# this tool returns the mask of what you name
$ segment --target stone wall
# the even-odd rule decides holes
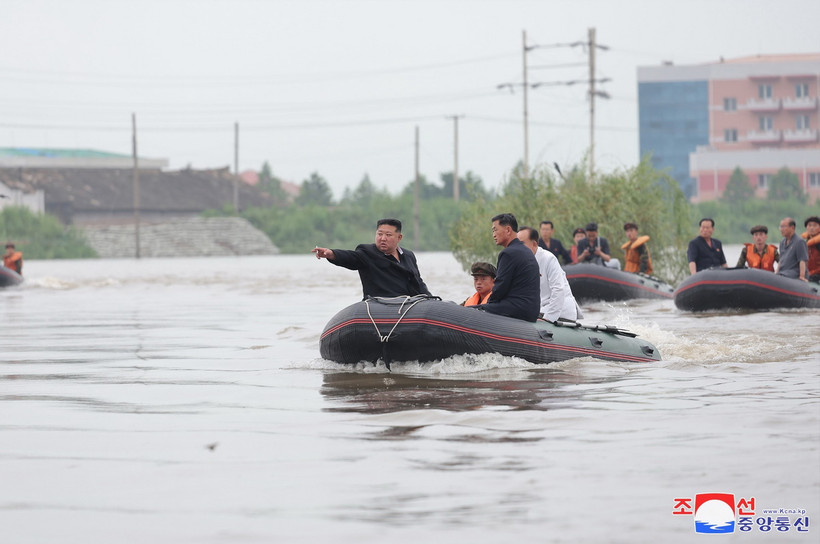
[[[152,224],[142,224],[140,228],[140,257],[191,257],[247,255],[270,255],[279,253],[278,249],[265,234],[254,227],[246,219],[234,217],[206,218],[197,217]],[[82,229],[89,243],[101,258],[133,258],[135,254],[135,229],[133,225],[119,225],[115,226],[87,226]]]

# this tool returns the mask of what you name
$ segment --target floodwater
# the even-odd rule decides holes
[[[23,287],[0,290],[0,538],[3,543],[157,543],[416,542],[420,539],[459,543],[534,542],[688,542],[697,537],[693,514],[673,514],[677,500],[705,493],[732,493],[737,500],[754,498],[757,518],[766,509],[806,510],[787,514],[789,529],[753,530],[715,539],[816,542],[820,519],[820,311],[687,314],[678,311],[671,300],[585,305],[585,323],[608,323],[633,330],[659,347],[662,363],[614,363],[582,358],[542,367],[500,356],[458,357],[432,363],[344,367],[319,358],[319,334],[332,314],[362,296],[356,273],[304,256],[192,259],[27,261]],[[423,277],[436,295],[459,302],[471,294],[471,280],[445,252],[418,254]],[[809,533],[793,526],[798,517],[809,518]]]

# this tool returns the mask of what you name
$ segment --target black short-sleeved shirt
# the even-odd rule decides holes
[[[354,250],[333,249],[334,259],[328,261],[332,264],[359,272],[363,290],[363,298],[380,296],[385,297],[408,295],[431,294],[420,275],[415,255],[411,251],[399,248],[399,260],[378,250],[375,244],[361,244]]]
[[[711,238],[711,248],[703,237],[699,236],[690,241],[687,252],[687,261],[696,263],[696,272],[714,267],[719,267],[726,264],[725,255],[723,251],[721,242],[715,238]]]

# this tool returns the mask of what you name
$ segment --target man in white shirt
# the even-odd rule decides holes
[[[539,232],[530,227],[522,227],[517,234],[519,240],[533,252],[539,267],[540,277],[540,296],[541,306],[540,311],[543,319],[553,322],[559,319],[574,321],[584,318],[576,302],[563,270],[555,256],[550,252],[545,250],[538,245]]]

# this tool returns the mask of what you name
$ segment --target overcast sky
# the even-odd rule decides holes
[[[596,77],[612,79],[598,86],[612,97],[596,100],[596,165],[606,170],[638,162],[636,68],[668,61],[689,64],[760,54],[820,52],[820,2],[813,0],[538,0],[299,0],[0,0],[0,147],[85,148],[131,154],[131,113],[137,113],[139,155],[170,160],[170,168],[234,166],[234,122],[240,125],[239,170],[258,169],[267,160],[278,177],[298,183],[315,171],[327,179],[337,197],[368,174],[376,185],[396,192],[414,177],[414,129],[420,130],[420,171],[432,181],[453,169],[453,117],[459,115],[459,171],[480,175],[487,187],[496,188],[523,155],[522,101],[522,31],[527,31],[528,45],[539,46],[528,54],[529,82],[545,84],[529,92],[530,163],[571,165],[581,160],[589,145],[589,109],[586,84],[562,84],[589,78],[587,49],[567,44],[586,41],[589,27],[596,27],[598,43],[610,48],[596,53]]]

